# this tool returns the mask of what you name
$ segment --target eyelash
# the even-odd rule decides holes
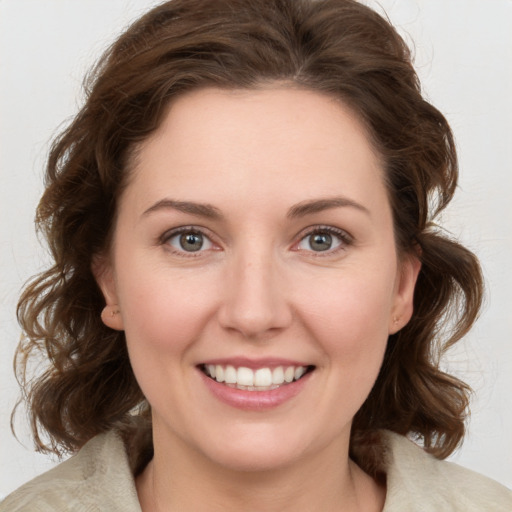
[[[199,249],[198,251],[188,251],[175,249],[169,242],[174,238],[180,235],[184,234],[199,235],[209,242],[210,244],[215,245],[210,236],[206,233],[204,228],[200,228],[196,226],[184,226],[165,232],[159,239],[161,245],[166,245],[173,254],[184,257],[199,257],[204,250]]]
[[[349,246],[353,244],[353,238],[346,231],[330,226],[319,225],[308,229],[299,235],[299,240],[293,244],[292,250],[297,251],[304,251],[297,247],[307,238],[317,234],[327,234],[337,238],[340,242],[339,246],[332,249],[328,249],[324,251],[304,250],[306,252],[310,253],[316,257],[325,257],[330,256],[344,250]],[[160,237],[159,241],[161,245],[166,245],[172,253],[176,254],[183,257],[199,257],[205,250],[202,248],[196,251],[188,251],[175,249],[169,242],[174,238],[183,234],[199,235],[209,242],[209,244],[216,245],[207,233],[205,229],[195,226],[183,226],[166,232]]]
[[[345,231],[331,226],[321,225],[311,228],[307,228],[307,230],[300,235],[299,241],[295,243],[293,247],[296,247],[307,238],[317,234],[327,234],[337,238],[340,242],[339,246],[334,248],[323,251],[318,251],[308,250],[307,252],[316,257],[326,257],[331,256],[345,250],[348,246],[352,245],[354,241],[352,236]],[[301,251],[301,248],[296,248],[295,251]]]

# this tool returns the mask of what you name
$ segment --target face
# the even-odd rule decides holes
[[[121,198],[111,251],[96,275],[108,305],[117,307],[121,313],[103,318],[110,327],[124,330],[134,373],[152,408],[155,445],[233,469],[270,469],[330,453],[346,453],[352,418],[365,400],[379,372],[388,336],[406,324],[412,312],[412,296],[419,265],[414,258],[398,259],[394,241],[392,217],[381,166],[360,123],[342,103],[317,93],[287,88],[246,91],[198,90],[173,102],[162,125],[140,148],[132,177]]]

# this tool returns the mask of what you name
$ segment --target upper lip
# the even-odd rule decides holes
[[[313,366],[309,363],[305,363],[296,360],[280,358],[257,358],[235,357],[231,357],[227,358],[219,358],[209,359],[201,362],[198,366],[205,365],[215,365],[239,367],[244,367],[252,369],[265,368],[273,368],[281,366],[289,367],[290,366],[304,366],[302,367]]]

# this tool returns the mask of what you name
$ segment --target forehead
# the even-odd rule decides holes
[[[167,191],[174,197],[187,199],[192,192],[195,199],[209,201],[216,195],[220,201],[235,197],[251,199],[289,196],[290,201],[295,202],[319,196],[350,194],[371,202],[375,192],[383,192],[382,167],[362,124],[348,107],[338,100],[320,93],[288,87],[276,87],[254,90],[235,90],[203,89],[181,96],[171,104],[159,128],[139,147],[130,188],[137,188],[143,197],[154,196]]]

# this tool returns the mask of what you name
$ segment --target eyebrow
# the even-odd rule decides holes
[[[350,199],[343,197],[333,197],[304,201],[292,206],[287,213],[287,218],[298,218],[317,213],[330,209],[345,207],[349,207],[354,208],[367,214],[370,214],[369,210],[362,205]],[[186,201],[180,201],[166,198],[157,202],[145,211],[144,210],[143,217],[157,211],[171,209],[201,217],[216,220],[222,220],[223,216],[220,210],[216,207],[209,204]]]
[[[342,207],[349,207],[354,208],[366,214],[370,214],[369,210],[364,206],[348,198],[342,197],[334,197],[330,198],[324,198],[300,202],[289,209],[287,214],[288,218],[297,218],[321,212],[325,210]]]
[[[217,220],[222,219],[222,215],[219,209],[211,205],[186,201],[179,201],[166,198],[159,201],[143,212],[143,217],[151,213],[161,210],[171,209],[201,217]]]

